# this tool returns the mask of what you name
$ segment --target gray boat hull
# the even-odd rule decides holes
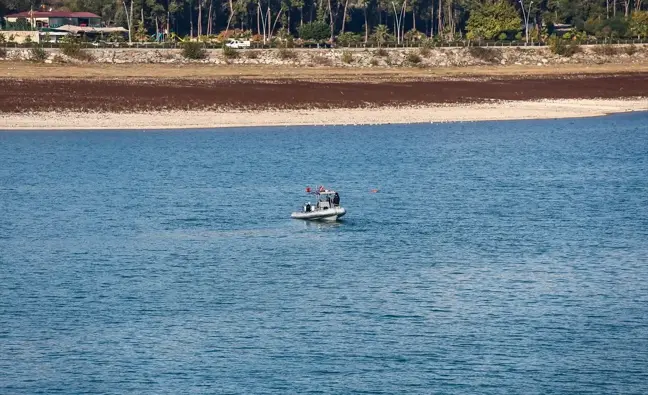
[[[291,214],[291,218],[298,219],[316,221],[335,221],[346,214],[346,210],[341,207],[332,207],[334,208],[318,209],[307,212],[303,211],[299,212],[294,212]]]

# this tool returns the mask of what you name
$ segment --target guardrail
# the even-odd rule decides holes
[[[326,49],[330,48],[343,49],[372,49],[383,48],[387,49],[427,47],[432,48],[491,47],[497,48],[512,47],[542,47],[547,45],[546,43],[534,42],[528,44],[523,41],[477,41],[429,42],[409,42],[398,44],[393,42],[385,43],[380,46],[374,43],[350,43],[333,45],[326,43],[316,43],[294,44],[288,48],[297,49]],[[124,49],[132,48],[139,49],[182,49],[182,42],[170,43],[136,42],[131,43],[119,42],[111,42],[91,43],[79,43],[83,49],[113,49],[117,48]],[[585,40],[570,41],[578,45],[613,45],[648,44],[648,39]],[[244,49],[269,49],[286,48],[281,43],[274,44],[251,43],[250,47]],[[6,42],[0,43],[0,47],[9,48],[31,48],[35,43],[25,43]],[[60,48],[65,44],[50,42],[37,44],[44,48]],[[221,49],[223,45],[218,43],[204,43],[206,49]]]

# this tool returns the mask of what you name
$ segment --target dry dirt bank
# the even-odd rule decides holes
[[[71,64],[47,64],[27,62],[0,61],[0,78],[43,78],[54,79],[61,78],[106,79],[139,78],[176,79],[180,78],[217,79],[237,78],[242,79],[294,79],[314,81],[320,80],[333,81],[356,81],[368,82],[429,79],[452,77],[501,77],[512,78],[538,76],[553,76],[591,74],[648,73],[648,62],[640,64],[563,64],[550,67],[533,65],[490,65],[455,67],[421,68],[353,68],[331,67],[307,67],[264,65],[220,65],[193,63],[181,64],[99,64],[93,63]]]

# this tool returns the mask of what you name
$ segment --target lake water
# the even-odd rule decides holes
[[[592,119],[348,127],[298,127],[197,131],[0,133],[0,394],[67,393],[419,393],[464,394],[648,393],[648,114],[638,113]],[[290,220],[290,212],[305,203],[304,187],[323,184],[339,191],[348,215],[337,226]]]

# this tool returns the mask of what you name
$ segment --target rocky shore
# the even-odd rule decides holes
[[[402,67],[460,67],[486,65],[523,65],[546,66],[561,64],[582,64],[586,65],[612,63],[621,64],[648,63],[648,45],[637,45],[613,45],[581,46],[579,52],[569,57],[553,54],[548,47],[483,47],[461,48],[430,48],[366,49],[362,48],[336,49],[248,49],[231,51],[226,55],[222,49],[207,50],[207,58],[200,60],[189,60],[184,58],[180,49],[140,49],[134,48],[84,49],[92,63],[128,64],[137,63],[181,64],[186,63],[200,63],[220,65],[286,65],[308,67],[337,67],[360,68],[379,67],[383,68]],[[83,63],[88,62],[63,55],[59,49],[45,49],[47,56],[44,63]],[[29,60],[33,57],[30,49],[7,48],[5,60]]]

